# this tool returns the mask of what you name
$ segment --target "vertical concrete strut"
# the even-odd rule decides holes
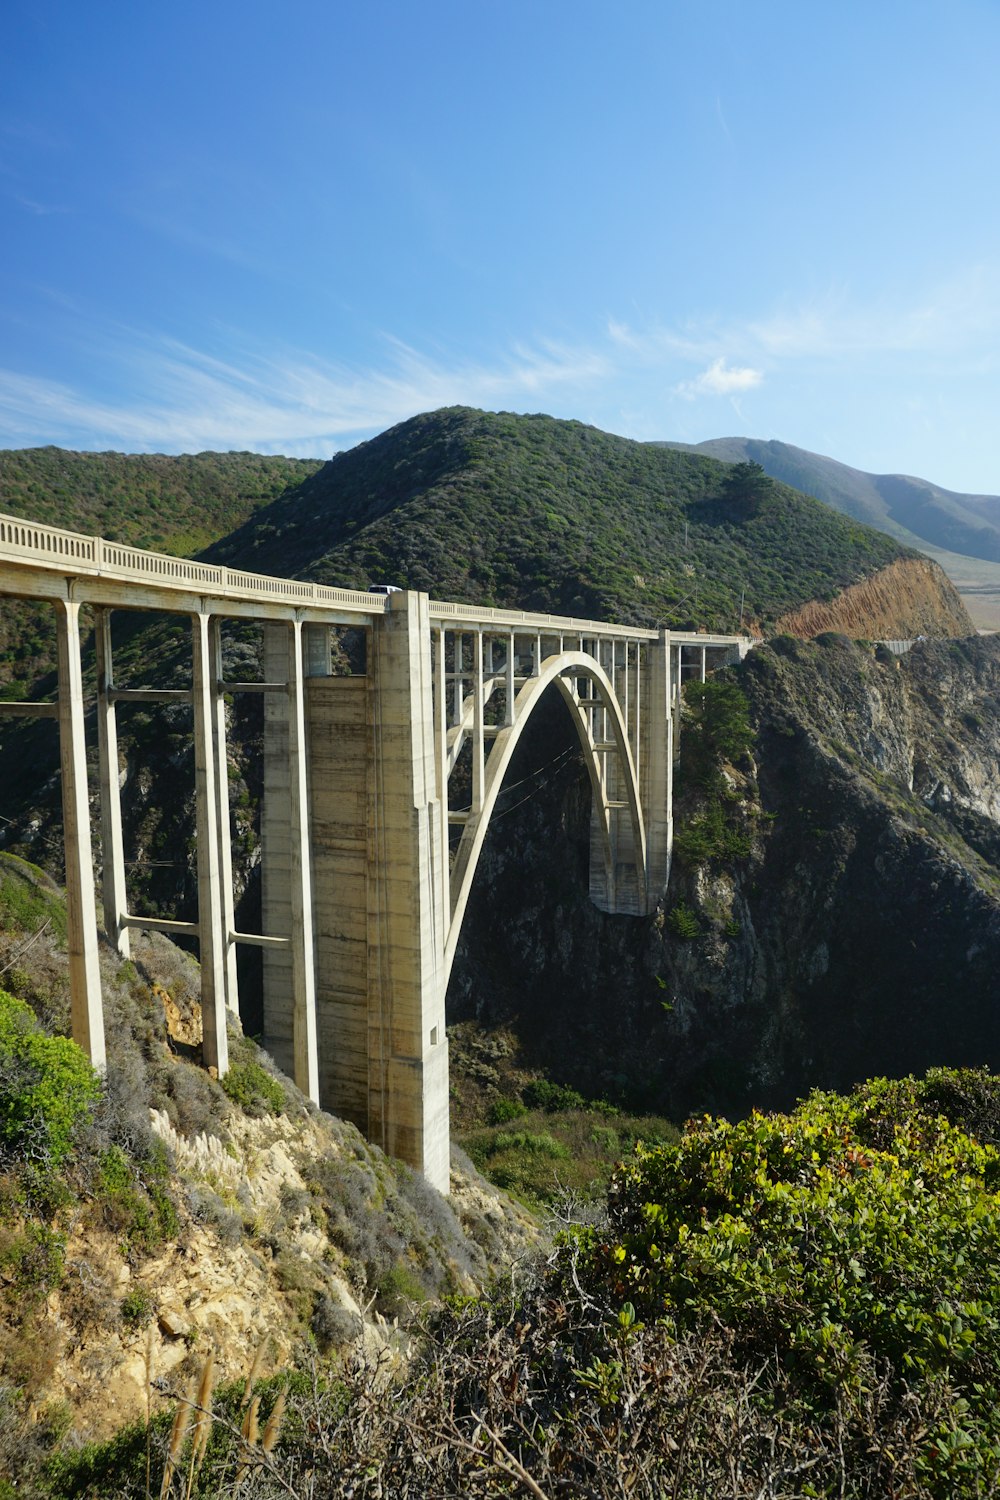
[[[427,596],[403,591],[390,597],[390,606],[373,631],[376,787],[368,863],[369,1022],[370,1034],[369,1132],[390,1152],[418,1167],[432,1184],[447,1192],[449,1182],[448,1057],[444,1009],[444,915],[441,902],[442,823],[438,804],[429,609]]]
[[[657,641],[648,645],[645,689],[643,693],[644,729],[642,741],[644,752],[640,768],[642,802],[646,832],[647,866],[647,909],[652,910],[661,898],[667,885],[672,847],[672,794],[675,718],[678,706],[673,666],[679,659],[679,651],[671,645],[669,632],[662,631]]]
[[[96,657],[98,688],[97,709],[102,841],[102,893],[105,929],[109,941],[125,959],[130,955],[129,931],[123,920],[128,912],[123,843],[119,764],[111,637],[111,610],[97,607],[94,611]]]
[[[449,903],[449,817],[448,777],[446,763],[448,719],[448,702],[446,668],[446,647],[445,632],[442,626],[434,632],[435,649],[434,668],[434,718],[435,786],[440,826],[438,838],[441,855],[439,862],[439,887],[438,900],[441,911],[447,912]]]
[[[471,808],[474,813],[479,813],[483,807],[485,774],[485,743],[484,722],[485,698],[483,638],[481,631],[477,631],[474,636],[473,661],[473,728],[472,751],[472,795]]]
[[[264,694],[264,760],[263,793],[260,816],[262,923],[264,933],[282,937],[291,933],[290,867],[291,819],[289,755],[289,718],[285,694],[275,691]],[[294,1076],[294,1019],[292,961],[290,948],[265,948],[262,954],[264,1044],[284,1071]],[[289,646],[286,623],[265,623],[263,630],[263,675],[266,682],[287,682]]]
[[[64,834],[72,1037],[86,1052],[94,1068],[102,1072],[107,1068],[98,951],[87,771],[78,601],[58,598],[54,601],[57,621],[58,703]]]
[[[320,1100],[317,1033],[309,795],[307,780],[307,764],[302,621],[296,618],[288,629],[288,725],[290,841],[289,875],[290,879],[294,1078],[301,1091],[315,1103]]]
[[[239,1016],[239,1001],[236,945],[233,937],[235,926],[226,723],[226,708],[223,687],[222,638],[221,619],[213,616],[209,625],[212,668],[211,691],[216,812],[218,823],[219,875],[222,926],[220,940],[222,945],[224,990],[227,1009]]]
[[[228,1069],[223,919],[219,874],[219,827],[217,805],[217,759],[214,746],[212,685],[214,664],[210,631],[210,615],[204,611],[192,616],[194,734],[199,945],[204,1062],[221,1077]]]

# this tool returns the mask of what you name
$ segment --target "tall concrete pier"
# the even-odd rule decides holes
[[[443,1002],[460,928],[493,810],[521,732],[545,693],[559,692],[575,726],[592,787],[591,898],[606,911],[641,915],[654,910],[667,882],[672,838],[672,779],[683,678],[745,653],[747,638],[678,633],[440,602],[418,593],[366,594],[195,563],[0,516],[0,595],[50,600],[56,613],[59,654],[58,702],[0,705],[0,714],[57,718],[62,770],[73,1034],[99,1068],[105,1061],[86,755],[87,714],[81,666],[80,606],[92,611],[97,670],[96,730],[101,798],[100,857],[105,938],[125,956],[133,927],[195,937],[201,961],[204,1062],[222,1075],[228,1066],[226,1012],[238,1010],[236,946],[249,943],[263,949],[265,1043],[307,1096],[353,1121],[373,1140],[448,1191],[448,1053]],[[128,910],[115,704],[123,701],[190,703],[194,738],[198,916],[193,923]],[[263,932],[234,930],[226,740],[225,696],[242,692],[264,694],[264,793],[261,826]],[[191,689],[116,684],[109,616],[116,609],[171,611],[191,620]],[[258,620],[264,627],[263,681],[227,682],[222,673],[221,628],[226,619]],[[331,673],[331,633],[346,626],[363,642],[364,667],[346,676]]]

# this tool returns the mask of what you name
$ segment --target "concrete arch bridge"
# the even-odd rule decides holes
[[[236,948],[245,943],[263,949],[265,1044],[305,1093],[448,1190],[448,1084],[445,991],[476,866],[514,749],[536,705],[550,689],[562,695],[577,732],[592,787],[590,898],[608,912],[640,914],[653,910],[666,885],[672,841],[672,784],[682,680],[746,653],[748,638],[666,631],[435,601],[418,592],[362,593],[187,561],[0,515],[0,597],[49,600],[56,615],[59,672],[57,698],[50,703],[0,703],[0,716],[52,717],[59,723],[73,1033],[99,1068],[105,1059],[81,651],[81,607],[92,614],[97,665],[96,731],[100,813],[99,866],[106,938],[126,957],[134,927],[197,937],[201,964],[204,1061],[222,1075],[228,1066],[226,1011],[238,1011]],[[128,909],[116,713],[121,702],[190,702],[194,729],[198,915],[196,922],[171,921]],[[262,933],[235,930],[226,748],[226,696],[244,692],[264,695],[264,794],[261,813]],[[110,623],[113,610],[166,612],[190,618],[192,687],[120,686],[115,679]],[[263,681],[226,681],[222,667],[222,629],[227,620],[255,620],[264,627]],[[363,666],[347,676],[332,670],[331,640],[347,626],[364,639]]]

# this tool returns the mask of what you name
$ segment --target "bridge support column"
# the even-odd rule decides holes
[[[312,1102],[319,1103],[319,1090],[313,920],[313,907],[304,686],[303,623],[297,618],[288,629],[287,647],[289,783],[290,801],[289,856],[293,1016],[294,1081]]]
[[[111,611],[103,607],[94,610],[98,696],[97,709],[101,795],[102,851],[102,889],[105,929],[109,941],[125,959],[130,955],[129,929],[124,922],[127,910],[116,714],[113,692],[113,664],[110,623]]]
[[[310,804],[305,646],[309,646],[309,667],[329,671],[329,631],[305,630],[300,620],[264,626],[264,680],[286,684],[286,691],[269,693],[265,698],[264,789],[261,823],[262,861],[262,912],[264,933],[289,939],[285,948],[263,950],[264,1043],[309,1099],[331,1105],[320,1078],[319,1061],[314,923],[318,914],[314,900],[311,822],[316,820]],[[322,800],[323,774],[318,775],[315,796]]]
[[[217,801],[217,765],[213,727],[213,657],[209,613],[200,612],[192,617],[194,738],[195,761],[199,948],[203,1036],[203,1056],[206,1067],[215,1068],[220,1078],[228,1070],[228,1047],[224,958],[225,939],[220,888],[219,831]]]
[[[223,679],[222,644],[222,621],[217,617],[211,617],[209,632],[212,669],[211,693],[216,813],[218,828],[219,881],[221,905],[221,933],[223,978],[226,1008],[239,1016],[239,998],[236,948],[232,936],[235,926],[229,794],[228,761],[226,743],[225,697],[221,687]]]
[[[86,1051],[94,1068],[102,1072],[107,1068],[99,965],[87,771],[78,602],[68,599],[56,599],[58,670],[58,710],[62,785],[72,1037]]]
[[[375,790],[368,845],[369,1135],[387,1150],[419,1169],[436,1188],[448,1192],[450,1165],[444,951],[446,916],[442,901],[444,849],[435,764],[435,732],[431,680],[432,664],[428,598],[413,591],[391,595],[388,610],[373,630],[372,697]]]
[[[648,881],[647,892],[648,910],[654,910],[666,888],[670,867],[673,831],[672,806],[676,698],[675,669],[679,676],[679,652],[671,644],[669,631],[661,631],[658,640],[649,644],[647,659],[647,681],[644,687],[644,716],[640,773],[642,806],[645,821]]]

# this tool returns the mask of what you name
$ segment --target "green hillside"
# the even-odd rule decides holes
[[[52,447],[0,451],[0,512],[181,556],[192,556],[245,521],[254,511],[298,485],[321,466],[319,460],[299,460],[246,453],[207,453],[180,456],[74,452]],[[43,605],[7,600],[0,615],[0,698],[22,698],[30,692],[32,683],[51,669],[54,659],[54,626],[50,609]]]
[[[181,556],[191,556],[245,521],[254,510],[298,485],[321,465],[318,460],[300,460],[245,453],[203,453],[195,455],[84,453],[48,447],[22,450],[0,450],[0,511]]]
[[[772,477],[790,485],[867,524],[880,528],[905,544],[923,549],[925,545],[993,562],[1000,562],[1000,497],[954,493],[923,479],[897,474],[872,474],[782,442],[743,438],[721,438],[691,446],[670,444],[666,446],[730,461],[755,461]]]
[[[712,459],[619,438],[576,422],[455,407],[418,416],[333,459],[291,494],[263,509],[209,553],[214,559],[269,572],[303,575],[328,583],[359,588],[377,580],[426,590],[438,597],[648,623],[734,629],[744,597],[744,619],[765,623],[809,599],[827,597],[903,555],[899,544],[776,483],[759,504],[742,503],[726,493],[727,468]]]

